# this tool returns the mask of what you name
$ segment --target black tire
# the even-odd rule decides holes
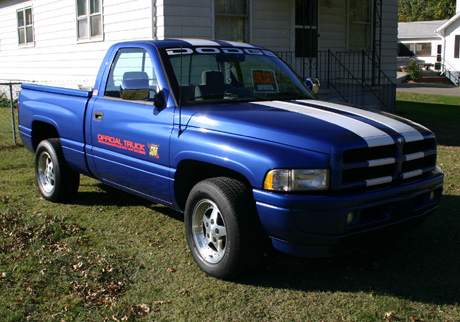
[[[44,199],[55,202],[63,202],[68,201],[75,197],[79,187],[80,177],[79,173],[71,169],[66,162],[61,147],[60,140],[56,138],[41,141],[37,148],[35,159],[35,175],[40,192]]]
[[[195,261],[204,272],[217,278],[224,279],[232,279],[247,272],[254,267],[263,253],[263,237],[260,222],[257,216],[254,203],[248,190],[244,184],[236,180],[225,177],[218,177],[204,180],[196,184],[192,189],[187,199],[185,211],[185,226],[187,241]]]

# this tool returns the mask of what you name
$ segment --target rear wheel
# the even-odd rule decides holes
[[[244,184],[236,180],[224,177],[218,177],[204,180],[195,185],[191,191],[187,200],[185,212],[185,225],[187,240],[192,254],[199,267],[208,274],[223,279],[230,279],[248,271],[262,254],[262,241],[260,224],[256,215],[255,207],[248,190]]]
[[[60,202],[67,201],[73,198],[78,191],[80,178],[79,173],[71,169],[66,162],[63,155],[59,139],[54,138],[52,139],[44,140],[37,146],[35,161],[35,173],[38,186],[43,197],[48,200],[55,202]]]

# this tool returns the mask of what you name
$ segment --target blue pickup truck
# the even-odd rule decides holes
[[[104,183],[168,206],[184,214],[185,232],[191,252],[198,266],[208,274],[225,279],[232,278],[255,266],[268,241],[278,250],[297,256],[328,256],[372,245],[418,225],[437,208],[442,193],[443,173],[436,165],[436,139],[432,132],[423,126],[396,116],[317,100],[315,94],[271,51],[244,43],[190,39],[186,40],[136,41],[115,44],[108,51],[101,65],[93,91],[86,91],[28,84],[23,84],[19,99],[19,130],[24,145],[35,153],[35,171],[39,190],[45,199],[55,202],[66,201],[76,195],[81,174],[95,178]]]

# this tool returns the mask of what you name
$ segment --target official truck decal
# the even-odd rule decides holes
[[[137,143],[131,141],[118,138],[106,135],[101,134],[97,134],[98,143],[103,144],[117,148],[125,150],[144,155],[146,155],[145,146],[145,144]]]

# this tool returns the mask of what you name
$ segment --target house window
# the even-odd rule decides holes
[[[427,57],[428,56],[432,56],[432,48],[431,43],[411,43],[410,46],[410,50],[417,56],[423,56]]]
[[[34,32],[33,25],[32,8],[27,8],[21,9],[17,11],[17,15],[18,37],[18,41],[19,45],[32,45],[34,42]]]
[[[454,54],[454,58],[460,58],[460,35],[456,35],[455,37]]]
[[[215,0],[215,39],[228,40],[242,42],[247,42],[249,39],[248,4],[249,0]]]
[[[102,19],[102,0],[77,0],[77,36],[79,40],[86,40],[101,39],[103,34]]]
[[[295,51],[296,57],[317,57],[318,41],[318,0],[295,0]]]
[[[370,49],[371,27],[371,5],[370,0],[349,0],[349,22],[348,41],[348,45],[350,50],[366,50]]]

